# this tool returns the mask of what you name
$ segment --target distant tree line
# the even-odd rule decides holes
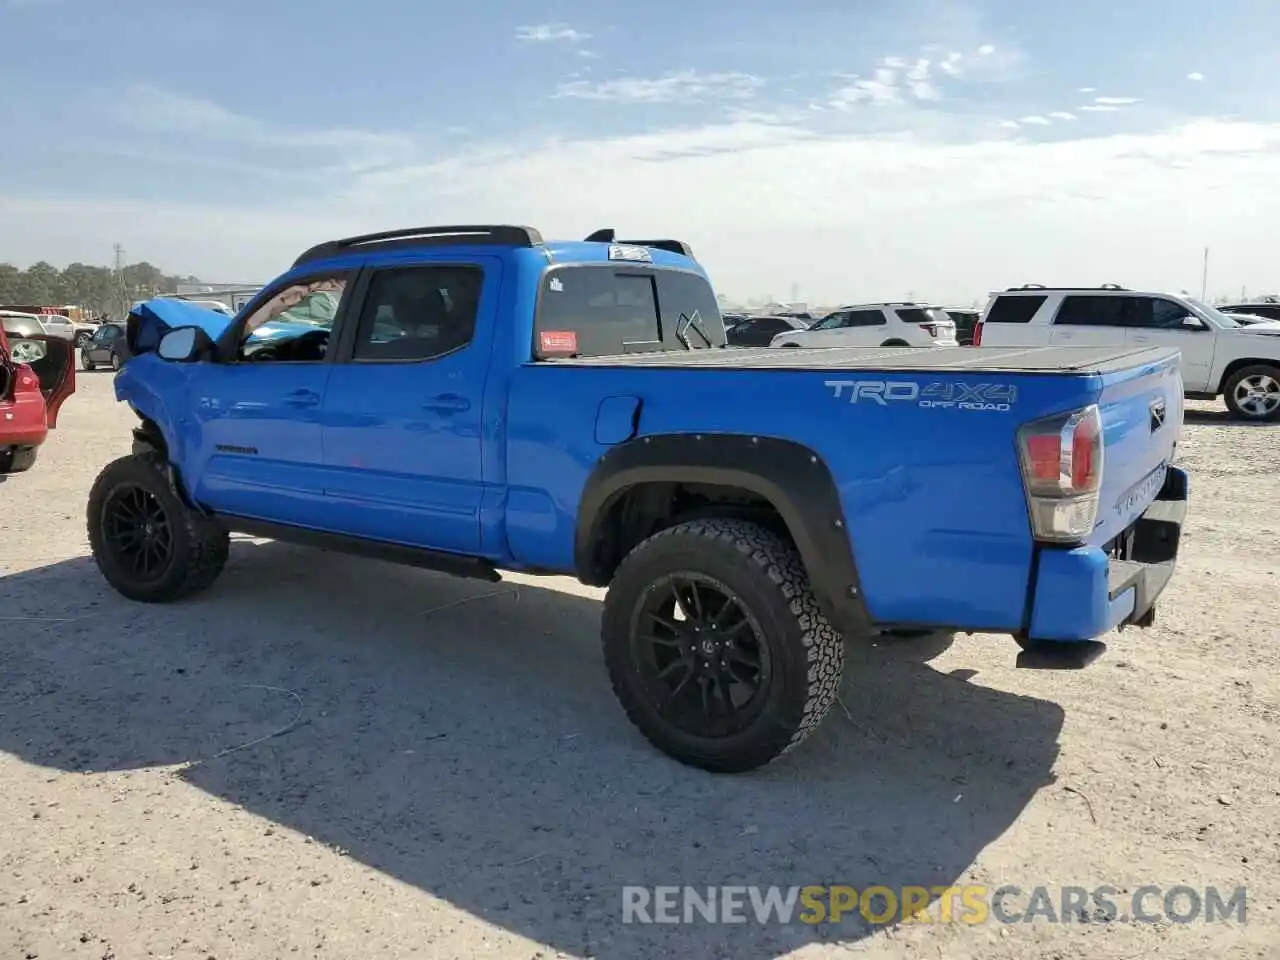
[[[148,262],[126,265],[119,272],[109,267],[74,263],[62,270],[42,260],[24,270],[7,263],[0,263],[0,305],[79,305],[94,312],[122,316],[133,302],[161,294],[174,292],[179,282],[197,282],[196,278],[168,275]]]

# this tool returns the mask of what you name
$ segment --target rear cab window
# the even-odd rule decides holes
[[[541,281],[534,327],[533,356],[537,359],[573,356],[585,358],[629,353],[716,348],[725,345],[725,331],[714,293],[707,279],[690,271],[633,264],[612,263],[556,266],[547,270]]]

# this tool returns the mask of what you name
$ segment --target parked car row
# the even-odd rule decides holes
[[[725,328],[729,346],[758,347],[1031,347],[1067,345],[1108,347],[1167,346],[1179,349],[1186,397],[1194,399],[1223,399],[1233,418],[1259,422],[1280,421],[1280,302],[1262,301],[1215,308],[1186,295],[1131,290],[1113,283],[1091,288],[1061,288],[1030,284],[993,293],[982,310],[912,302],[887,302],[842,306],[813,323],[782,316],[744,317]]]

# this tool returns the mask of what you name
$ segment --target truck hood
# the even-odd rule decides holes
[[[1235,332],[1246,335],[1280,336],[1280,322],[1273,321],[1265,323],[1252,324],[1243,327],[1235,328]]]
[[[132,355],[154,351],[163,335],[171,329],[188,326],[196,326],[205,331],[211,339],[216,341],[234,319],[220,312],[185,301],[162,298],[155,298],[135,305],[128,314],[126,341]]]

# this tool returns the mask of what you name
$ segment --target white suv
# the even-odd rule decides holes
[[[783,331],[770,341],[770,347],[901,346],[958,346],[955,322],[946,311],[936,306],[906,302],[867,304],[841,307],[816,322],[806,330]]]
[[[1232,415],[1243,420],[1266,421],[1280,420],[1280,323],[1241,324],[1229,315],[1185,295],[1128,290],[1113,284],[1095,288],[1052,288],[1031,284],[992,294],[975,331],[975,347],[1063,345],[1108,346],[1134,345],[1176,347],[1181,351],[1181,371],[1187,398],[1196,399],[1223,397]]]

